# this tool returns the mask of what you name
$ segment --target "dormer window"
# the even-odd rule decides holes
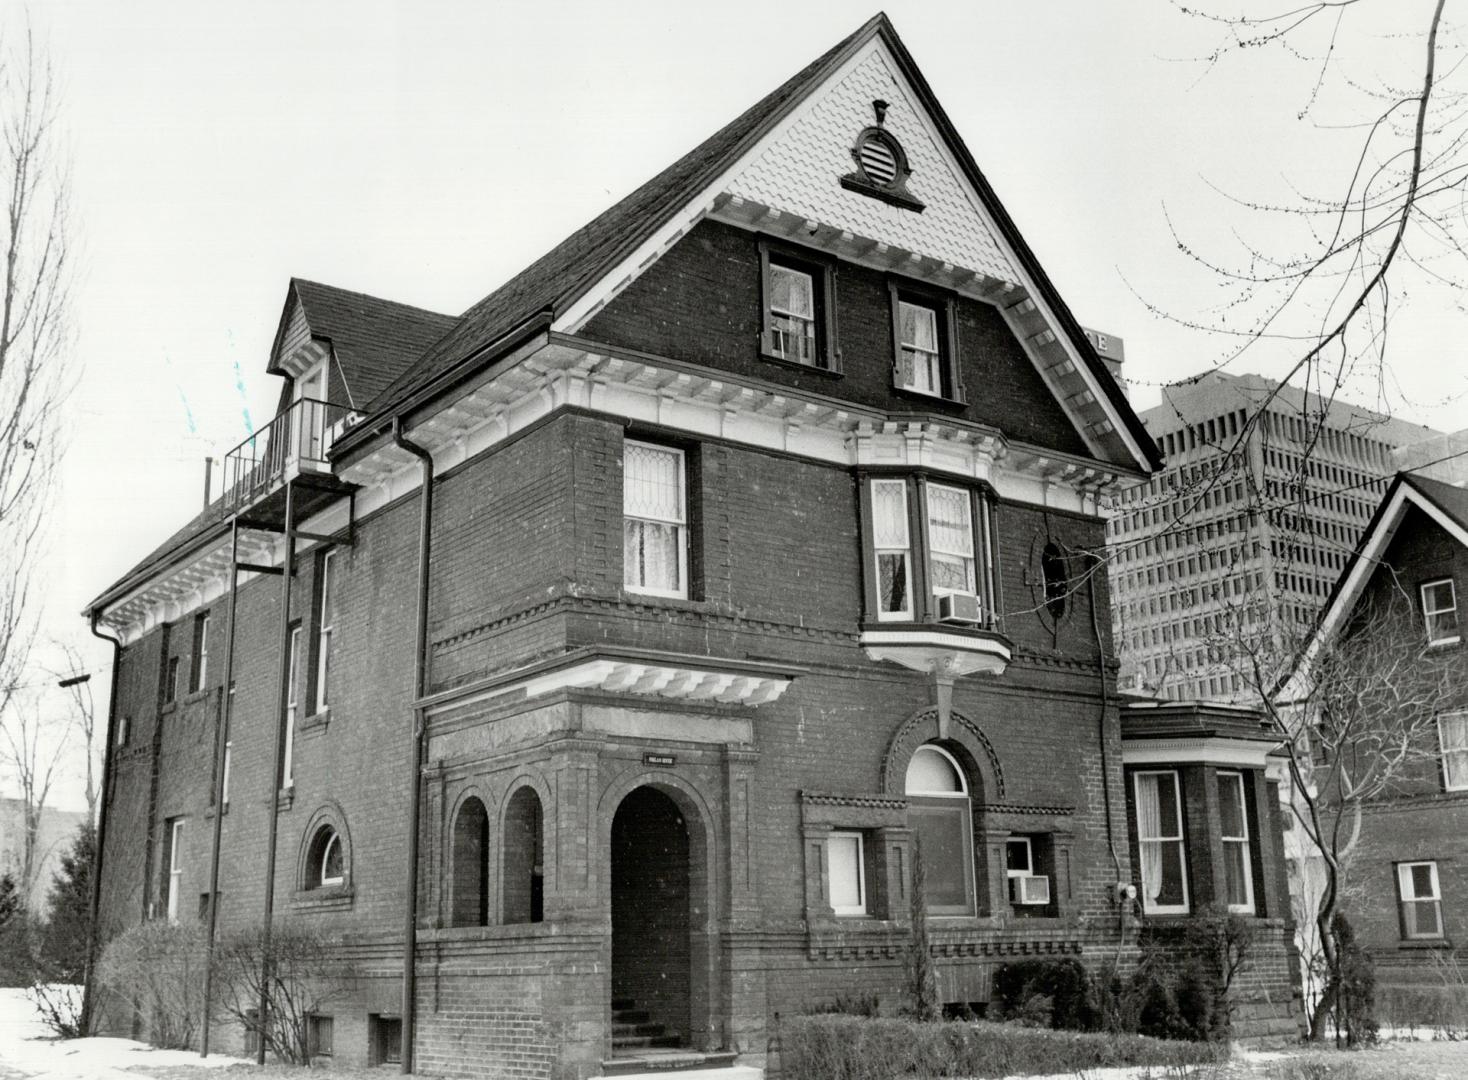
[[[911,172],[906,153],[898,139],[884,126],[888,104],[879,100],[873,102],[877,125],[864,128],[858,135],[850,151],[857,170],[840,178],[843,188],[873,197],[893,205],[920,212],[924,209],[924,204],[907,191],[907,182]]]

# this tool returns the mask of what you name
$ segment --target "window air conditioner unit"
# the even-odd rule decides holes
[[[938,596],[938,618],[941,622],[964,625],[977,625],[982,617],[979,598],[975,595],[963,593],[950,593]]]
[[[1018,875],[1011,878],[1012,898],[1014,903],[1024,905],[1048,905],[1050,901],[1050,885],[1048,875]]]

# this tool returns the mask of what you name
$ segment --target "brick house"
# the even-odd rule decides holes
[[[278,418],[228,457],[220,498],[90,606],[94,626],[118,639],[100,885],[104,934],[151,917],[203,917],[221,932],[267,919],[303,921],[337,936],[358,977],[317,1028],[322,1053],[455,1075],[579,1077],[640,1070],[658,1049],[741,1070],[774,1063],[780,1017],[859,991],[900,999],[914,850],[921,840],[942,996],[951,1005],[987,1002],[992,970],[1009,958],[1107,955],[1132,946],[1138,917],[1124,886],[1142,885],[1146,920],[1183,917],[1220,893],[1205,870],[1224,855],[1216,765],[1231,762],[1250,830],[1243,849],[1265,961],[1287,957],[1290,939],[1259,755],[1220,755],[1238,731],[1175,744],[1140,725],[1149,780],[1127,776],[1101,552],[1106,495],[1156,470],[1159,452],[988,185],[887,19],[879,15],[691,152],[456,319],[303,281],[292,281],[268,368],[284,379]],[[1253,990],[1288,1022],[1292,988],[1283,962]],[[1148,883],[1189,881],[1184,900],[1159,904]],[[1132,841],[1127,808],[1141,803],[1151,831]],[[241,1032],[218,1024],[213,1037],[235,1049]]]
[[[1404,631],[1430,665],[1445,667],[1447,694],[1436,693],[1441,709],[1427,745],[1416,747],[1387,792],[1364,805],[1357,847],[1350,859],[1344,908],[1375,964],[1378,985],[1443,984],[1443,962],[1455,962],[1458,945],[1468,933],[1468,693],[1468,655],[1462,642],[1460,605],[1468,587],[1468,488],[1410,472],[1397,473],[1326,605],[1295,679],[1308,677],[1310,650],[1387,612],[1405,611]],[[1320,873],[1308,850],[1298,854],[1294,890],[1315,891]],[[1281,697],[1298,696],[1300,683],[1291,682]],[[1414,686],[1405,682],[1397,693],[1410,698]]]

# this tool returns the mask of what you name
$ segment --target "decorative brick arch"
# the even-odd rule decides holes
[[[315,888],[311,883],[314,851],[318,834],[327,827],[333,830],[338,838],[342,853],[344,885],[351,885],[354,881],[351,840],[344,813],[336,802],[328,801],[317,808],[310,817],[301,835],[298,851],[295,885],[296,890],[309,890]]]
[[[1005,782],[1000,760],[988,738],[972,719],[957,711],[951,711],[946,739],[940,739],[937,706],[929,706],[910,715],[900,726],[890,742],[883,759],[881,774],[882,792],[900,797],[904,792],[907,767],[918,747],[927,742],[938,742],[961,748],[982,787],[981,796],[976,802],[1002,801],[1005,793]]]

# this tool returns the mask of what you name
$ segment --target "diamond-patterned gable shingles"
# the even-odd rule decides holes
[[[801,115],[727,186],[731,194],[1009,282],[1019,283],[1020,278],[964,190],[962,180],[953,173],[882,52],[875,48]],[[840,187],[839,178],[855,168],[850,152],[859,131],[875,122],[871,103],[878,98],[889,103],[884,126],[904,145],[912,172],[907,188],[926,208],[919,213]]]

